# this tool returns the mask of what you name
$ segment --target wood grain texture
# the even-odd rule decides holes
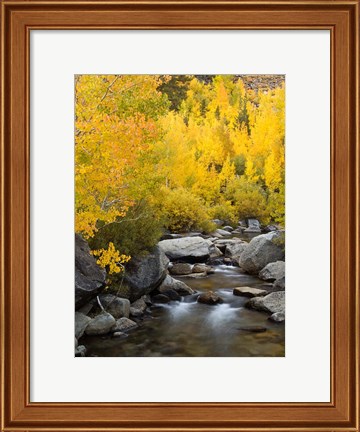
[[[152,1],[117,1],[68,1],[2,0],[1,5],[1,49],[2,53],[1,84],[1,340],[1,431],[78,431],[82,430],[145,431],[282,431],[288,430],[309,431],[359,431],[359,137],[359,1],[298,1],[294,0],[264,1]],[[330,29],[332,42],[331,180],[331,287],[331,403],[98,403],[31,403],[29,399],[29,297],[30,293],[29,278],[29,205],[30,201],[29,178],[29,32],[33,29],[70,29],[248,29]]]

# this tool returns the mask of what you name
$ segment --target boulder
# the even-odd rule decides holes
[[[196,237],[184,237],[179,239],[169,240],[163,240],[158,243],[159,248],[164,252],[169,259],[174,260],[184,260],[192,263],[197,262],[202,262],[206,261],[209,257],[210,253],[210,246],[212,246],[212,242],[208,240],[198,236]]]
[[[137,327],[138,325],[137,323],[125,317],[124,317],[117,320],[116,321],[111,330],[111,331],[116,332],[121,332],[129,330]]]
[[[78,341],[76,337],[73,339],[75,339],[74,344],[75,342],[74,346],[75,344],[75,350],[78,346]]]
[[[277,226],[273,225],[268,225],[263,229],[265,233],[269,232],[278,230]]]
[[[228,257],[238,260],[239,260],[241,255],[247,247],[249,243],[243,242],[237,242],[230,244],[226,245],[225,252],[225,256]]]
[[[268,292],[268,291],[256,288],[250,287],[235,287],[233,290],[233,294],[237,296],[239,296],[250,297],[250,298],[258,296],[264,296],[269,293]]]
[[[126,333],[119,331],[115,332],[112,335],[113,338],[118,338],[127,337]]]
[[[124,281],[130,289],[129,297],[131,302],[135,301],[144,295],[149,293],[159,286],[166,276],[167,272],[167,268],[169,261],[163,252],[159,247],[155,247],[153,250],[144,256],[138,257],[133,257],[126,266],[126,270],[124,278]],[[176,241],[178,240],[164,240],[164,242],[169,242]]]
[[[261,232],[261,228],[260,223],[257,219],[253,219],[251,218],[247,220],[248,228],[245,229],[245,232],[254,233],[259,233]]]
[[[223,303],[223,299],[213,292],[212,291],[208,291],[208,292],[200,294],[197,300],[197,302],[206,304],[211,305],[215,305],[221,303]]]
[[[285,321],[285,314],[281,312],[275,312],[277,313],[273,313],[269,318],[271,321],[280,323]]]
[[[193,290],[183,282],[175,279],[168,275],[166,277],[158,289],[159,293],[165,293],[166,291],[173,290],[177,292],[180,296],[184,296],[191,295],[195,293],[195,291]]]
[[[76,339],[80,339],[84,333],[87,326],[91,320],[92,319],[82,313],[78,312],[75,312],[75,337]]]
[[[246,304],[247,307],[257,310],[262,311],[268,312],[272,314],[277,313],[285,313],[285,291],[279,291],[277,292],[273,292],[269,294],[264,297],[255,297],[249,300]]]
[[[217,229],[214,234],[215,236],[218,235],[222,236],[223,237],[231,236],[231,233],[223,229]]]
[[[273,285],[274,290],[281,291],[285,290],[285,276],[283,276],[282,278],[276,279]]]
[[[104,312],[92,319],[87,326],[84,332],[88,335],[103,335],[109,333],[116,321],[114,317],[111,314]]]
[[[95,297],[104,289],[105,285],[106,272],[96,262],[95,258],[90,253],[90,249],[87,242],[79,235],[77,233],[75,236],[75,309],[78,309]]]
[[[130,309],[130,301],[127,299],[121,298],[111,294],[100,294],[99,297],[101,303],[105,310],[109,313],[116,319],[123,317],[129,317]]]
[[[257,236],[252,239],[241,255],[239,261],[239,266],[245,271],[251,274],[256,274],[268,264],[279,260],[283,260],[285,256],[284,250],[282,248],[276,241],[280,236],[280,232],[270,232],[270,233]]]
[[[144,297],[141,297],[141,298],[137,300],[130,305],[130,315],[134,317],[139,317],[143,315],[147,307],[147,305]]]
[[[224,226],[222,229],[229,232],[233,232],[234,230],[232,226],[226,225],[228,226]]]
[[[285,275],[285,262],[283,261],[278,261],[267,264],[262,270],[261,270],[258,276],[259,278],[264,280],[267,281],[274,281],[278,279],[283,278]]]
[[[192,272],[192,265],[188,263],[174,263],[169,269],[170,274],[175,275],[184,275],[191,274]]]

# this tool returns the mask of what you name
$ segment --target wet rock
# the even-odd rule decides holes
[[[267,281],[274,281],[278,279],[283,278],[285,275],[285,262],[283,261],[278,261],[267,264],[262,270],[261,270],[258,276],[259,278],[264,280]]]
[[[163,240],[158,243],[159,248],[166,254],[169,259],[174,260],[183,260],[191,262],[203,262],[210,257],[210,252],[209,248],[212,246],[212,242],[208,240],[198,236],[199,237],[184,237],[179,239],[169,240]]]
[[[280,323],[285,321],[285,314],[281,312],[275,312],[277,313],[273,313],[268,319],[274,322]]]
[[[208,292],[200,294],[197,300],[197,302],[206,304],[211,305],[215,305],[221,303],[223,303],[223,299],[212,291],[208,291]]]
[[[75,357],[84,357],[86,356],[86,352],[87,350],[85,346],[83,345],[79,345],[75,350]]]
[[[170,274],[175,275],[184,275],[191,274],[192,272],[192,265],[188,263],[174,263],[169,269]]]
[[[168,274],[158,289],[159,293],[163,293],[169,290],[173,290],[177,292],[180,296],[184,296],[191,295],[195,293],[196,292],[184,283],[184,282],[176,280],[169,275]]]
[[[224,226],[222,229],[231,233],[234,229],[232,226],[226,225],[228,226]]]
[[[77,233],[75,236],[75,309],[78,309],[83,306],[100,293],[105,287],[106,272],[96,262],[95,258],[90,253],[90,249],[87,242],[79,235]]]
[[[84,333],[87,326],[91,320],[89,317],[79,312],[75,312],[75,338],[80,339]]]
[[[278,279],[276,279],[273,285],[274,289],[280,291],[286,290],[285,289],[285,276],[282,277]]]
[[[87,326],[84,332],[88,335],[103,335],[109,333],[112,328],[116,322],[114,317],[110,314],[105,312],[106,313],[102,313],[91,320]]]
[[[114,332],[122,332],[127,331],[134,328],[138,327],[138,324],[135,322],[127,318],[124,317],[117,320],[111,330]]]
[[[214,273],[214,269],[212,267],[205,264],[195,264],[192,269],[192,273],[205,273],[209,274]]]
[[[143,315],[147,307],[144,297],[141,297],[141,298],[137,300],[130,305],[130,315],[134,317],[139,317]]]
[[[174,290],[171,289],[166,291],[158,295],[163,295],[167,296],[170,300],[177,301],[181,301],[181,296]]]
[[[252,298],[246,303],[246,307],[248,307],[256,310],[268,312],[272,314],[279,312],[281,313],[285,313],[285,291],[276,291],[278,292],[273,292],[263,297],[256,297]]]
[[[167,272],[167,268],[169,261],[160,247],[156,247],[145,256],[137,257],[133,257],[126,266],[126,272],[124,277],[124,281],[130,288],[130,301],[132,302],[149,293],[159,286],[166,276]],[[168,242],[177,241],[179,240],[165,240],[162,242]]]
[[[158,294],[154,296],[153,295],[152,299],[154,303],[168,303],[170,302],[170,298],[167,295],[163,294]]]
[[[233,293],[234,295],[239,296],[250,297],[250,298],[258,296],[264,296],[269,293],[268,292],[268,291],[256,288],[250,287],[236,287],[235,289],[234,287]]]
[[[278,230],[277,226],[273,225],[268,225],[262,230],[267,233],[272,231],[276,231]]]
[[[116,319],[123,317],[129,317],[130,309],[130,301],[127,299],[121,298],[111,294],[101,294],[99,297],[101,303],[105,310],[109,313]]]
[[[210,259],[215,259],[220,257],[224,255],[223,254],[219,248],[215,246],[211,247],[210,248]]]
[[[256,274],[268,264],[276,261],[283,260],[285,255],[283,248],[278,243],[280,236],[280,232],[272,232],[267,234],[263,234],[253,238],[240,256],[239,265],[243,270],[251,274]]]

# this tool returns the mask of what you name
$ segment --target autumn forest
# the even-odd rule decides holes
[[[144,317],[144,313],[137,316],[135,303],[141,300],[148,306],[157,302],[145,296],[165,294],[159,288],[159,284],[136,295],[130,276],[122,277],[128,271],[129,275],[138,261],[153,253],[154,248],[164,242],[197,238],[199,251],[203,245],[200,241],[213,242],[207,254],[177,256],[174,251],[168,252],[165,242],[163,248],[171,269],[173,265],[208,266],[197,270],[204,275],[212,274],[209,266],[218,264],[212,251],[223,254],[221,265],[228,264],[231,271],[256,275],[270,263],[265,261],[254,270],[244,261],[241,265],[240,244],[245,248],[254,236],[245,237],[240,234],[246,230],[262,238],[268,232],[284,233],[285,223],[285,86],[284,75],[76,75],[75,80],[75,231],[88,245],[90,253],[106,274],[102,288],[106,285],[104,296],[114,295],[121,299],[128,299],[130,311],[115,319]],[[284,242],[280,239],[273,243],[281,252],[276,252],[271,262],[284,262]],[[96,307],[102,308],[102,314],[109,313],[114,303],[114,297],[106,308],[106,298],[97,297]],[[141,356],[161,352],[160,348],[155,350],[153,346],[143,349]],[[200,278],[193,277],[192,294],[198,291]],[[189,346],[189,355],[213,355],[211,350],[196,354]],[[266,279],[260,278],[252,285],[259,289]],[[167,294],[170,301],[180,300],[174,295]],[[237,255],[230,252],[234,244],[237,248]],[[172,287],[182,298],[185,293]],[[79,301],[82,308],[89,298]],[[165,298],[158,297],[159,303],[166,303]],[[281,355],[270,350],[267,355]],[[129,352],[121,355],[140,355]],[[267,279],[273,283],[277,277]],[[192,266],[191,274],[196,273]]]

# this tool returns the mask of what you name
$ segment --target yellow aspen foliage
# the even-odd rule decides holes
[[[98,257],[97,264],[104,268],[108,268],[109,274],[119,273],[124,271],[123,263],[124,264],[129,261],[131,257],[120,253],[116,250],[114,244],[110,242],[107,249],[94,250],[92,253],[95,257]]]

